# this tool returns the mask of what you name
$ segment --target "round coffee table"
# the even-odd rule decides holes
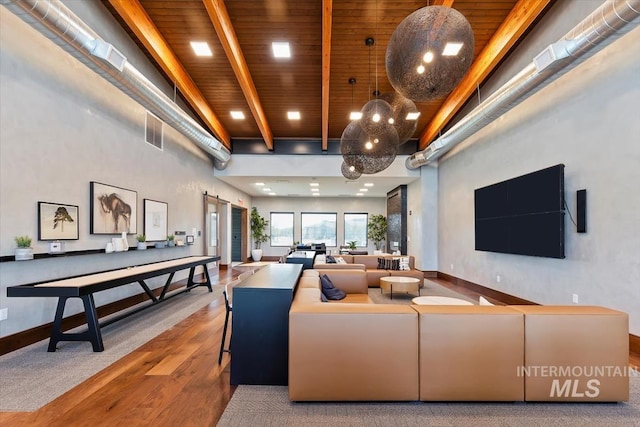
[[[393,299],[393,292],[417,292],[420,296],[420,279],[415,278],[411,277],[397,276],[387,276],[380,278],[380,283],[381,293],[384,291],[388,291],[390,294],[390,298]]]
[[[412,299],[412,303],[418,305],[475,305],[467,300],[457,298],[440,296],[420,296]]]

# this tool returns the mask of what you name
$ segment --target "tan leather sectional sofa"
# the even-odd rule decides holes
[[[398,258],[396,256],[385,254],[379,255],[334,255],[337,257],[342,257],[347,263],[343,264],[325,263],[325,256],[317,256],[314,265],[314,269],[320,270],[325,269],[337,269],[362,270],[366,271],[367,281],[369,287],[380,287],[380,277],[395,276],[399,276],[412,277],[424,280],[424,273],[420,270],[415,269],[415,258],[412,256],[408,256],[410,270],[394,270],[378,269],[378,258],[383,257],[387,257]],[[421,282],[421,288],[424,282]]]
[[[564,401],[606,402],[629,401],[628,357],[628,314],[601,307],[579,306],[457,306],[373,304],[368,297],[363,270],[326,270],[305,270],[300,281],[290,310],[289,325],[289,398],[293,401]],[[347,298],[337,303],[321,303],[318,272],[328,275],[335,285],[347,292]]]

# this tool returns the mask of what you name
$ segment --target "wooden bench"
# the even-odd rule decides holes
[[[207,286],[212,293],[211,282],[207,267],[208,263],[220,260],[220,256],[192,256],[172,260],[95,273],[46,282],[41,282],[14,286],[7,288],[7,297],[58,297],[58,302],[50,339],[48,347],[48,352],[55,352],[57,343],[61,341],[88,341],[92,343],[94,353],[104,351],[100,327],[114,322],[165,300],[180,293],[189,291],[198,286]],[[150,299],[151,304],[121,316],[99,324],[93,294],[102,291],[129,284],[138,282]],[[83,303],[88,330],[80,333],[63,333],[61,328],[66,301],[70,298],[80,298]],[[186,269],[190,269],[186,286],[179,292],[167,294],[175,273]],[[169,275],[159,297],[156,297],[145,282],[146,279],[160,276],[165,274]],[[199,266],[204,266],[204,280],[200,282],[194,282],[195,269]]]

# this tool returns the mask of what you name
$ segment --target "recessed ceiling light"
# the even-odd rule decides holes
[[[263,186],[266,185],[262,182],[256,182],[255,185],[258,186]]]
[[[291,56],[290,46],[288,42],[272,42],[272,48],[274,57],[279,58],[290,58]]]
[[[277,194],[274,192],[270,192],[269,195],[274,196]]]
[[[300,112],[296,111],[290,111],[286,113],[289,120],[300,120]]]
[[[209,45],[205,42],[201,42],[193,41],[189,43],[197,56],[212,56],[212,52],[209,47]]]
[[[233,119],[240,120],[245,119],[244,113],[241,111],[230,111],[231,116]]]
[[[419,112],[409,112],[406,117],[406,120],[417,120],[421,113]]]
[[[367,187],[371,187],[375,185],[372,183],[365,183],[364,186]]]
[[[320,191],[319,188],[311,188],[311,191],[314,192],[318,192]]]
[[[262,190],[266,192],[268,192],[272,190],[269,188],[263,188]]]
[[[356,196],[363,196],[363,193],[356,193]]]
[[[355,112],[351,112],[349,118],[351,120],[358,120],[362,118],[362,112],[358,111],[353,111]]]
[[[311,185],[310,186],[314,187],[318,187],[319,185],[319,183],[313,182],[309,184]]]
[[[359,192],[367,192],[368,190],[368,188],[363,188],[359,189]]]
[[[313,193],[312,196],[318,196],[321,194],[317,193]]]
[[[463,46],[463,43],[455,42],[448,42],[445,46],[442,55],[445,56],[454,56],[458,55],[459,52]]]

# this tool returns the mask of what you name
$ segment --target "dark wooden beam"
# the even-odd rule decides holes
[[[223,0],[202,0],[205,6],[209,16],[231,65],[263,138],[269,150],[273,150],[273,135],[268,123],[257,92],[232,24],[227,10]]]
[[[476,90],[477,86],[485,79],[514,45],[526,30],[535,22],[538,17],[553,0],[519,0],[493,36],[487,45],[476,59],[465,76],[460,83],[449,95],[442,106],[420,136],[419,148],[423,150],[433,141],[438,134],[459,110]]]
[[[328,147],[329,117],[329,100],[330,78],[331,37],[332,25],[332,14],[333,0],[323,0],[323,17],[322,62],[322,150],[326,151]]]
[[[207,101],[156,26],[146,12],[138,0],[109,0],[110,4],[136,35],[170,79],[174,82],[191,106],[202,119],[217,138],[229,149],[231,148],[230,141],[230,135],[216,115]]]

